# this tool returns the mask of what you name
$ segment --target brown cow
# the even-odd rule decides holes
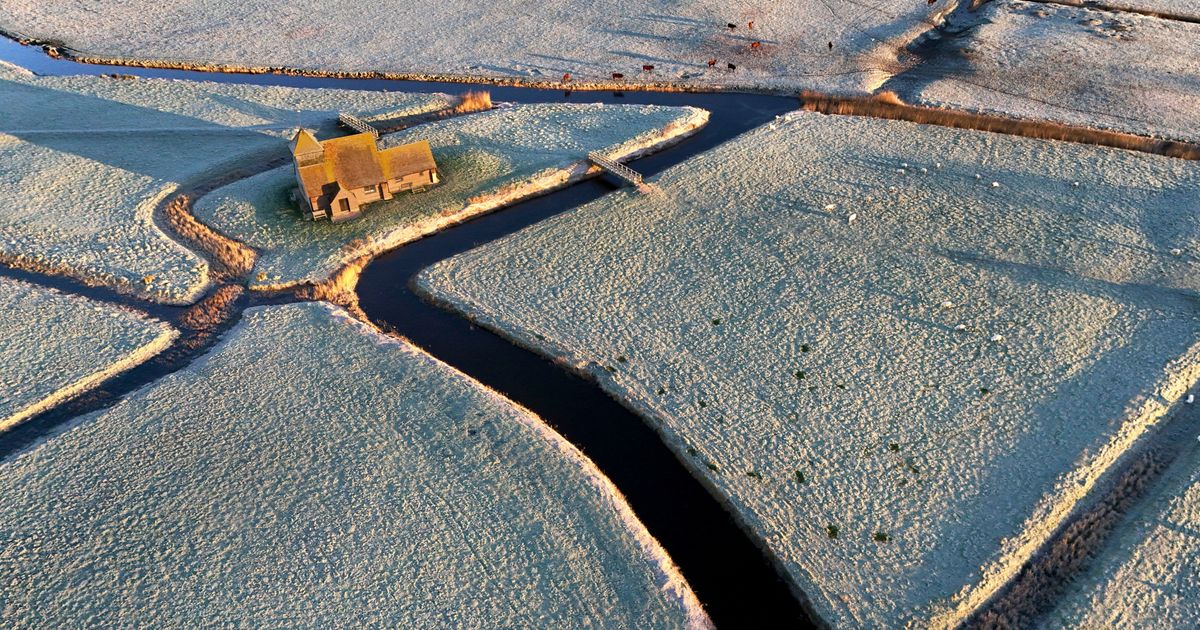
[[[748,29],[753,30],[754,26],[754,21],[749,21],[748,24]]]
[[[612,79],[616,80],[620,80],[624,78],[624,74],[623,73],[613,72],[612,75]]]
[[[712,68],[713,66],[714,68],[717,62],[717,59],[711,59],[707,61],[707,63],[708,67]]]
[[[562,79],[562,83],[566,83],[571,81],[571,74],[569,73],[564,73]]]
[[[750,44],[750,49],[755,51],[759,50],[763,47],[762,46],[761,42],[757,41],[755,41]]]
[[[646,72],[652,72],[655,68],[654,64],[653,65],[646,64],[642,66],[642,70]]]

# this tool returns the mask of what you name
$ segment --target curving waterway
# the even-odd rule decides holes
[[[685,467],[642,419],[607,396],[599,387],[451,313],[422,301],[409,287],[414,275],[429,265],[595,199],[614,189],[605,179],[592,179],[454,226],[381,256],[365,268],[358,286],[361,307],[382,329],[404,336],[428,352],[529,409],[584,452],[622,492],[637,515],[675,561],[718,627],[801,628],[815,625],[802,604],[768,558],[715,497]],[[563,102],[651,104],[701,107],[711,112],[709,125],[674,147],[630,163],[633,168],[650,176],[801,106],[795,98],[731,93],[571,92],[485,85],[495,100],[522,103]],[[263,85],[391,91],[461,93],[472,84],[208,72],[84,64],[47,57],[41,50],[0,37],[0,58],[43,75],[90,75],[111,74]],[[175,360],[168,365],[138,368],[102,387],[111,400],[183,365]],[[71,411],[60,410],[32,420],[18,435],[5,436],[9,453],[70,420]]]

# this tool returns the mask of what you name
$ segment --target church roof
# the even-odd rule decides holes
[[[291,144],[291,148],[294,155],[316,151],[320,151],[322,147],[321,144],[312,133],[304,129],[300,129],[293,138]]]
[[[306,196],[310,198],[322,196],[330,184],[335,183],[346,189],[351,189],[377,185],[385,181],[414,173],[437,168],[429,144],[425,140],[379,151],[374,136],[364,133],[341,137],[318,142],[312,134],[302,130],[292,142],[293,154],[324,149],[323,161],[298,168],[300,182]]]

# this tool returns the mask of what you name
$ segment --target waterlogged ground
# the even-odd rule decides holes
[[[393,146],[419,140],[429,140],[444,183],[423,193],[399,195],[393,200],[372,204],[360,219],[339,223],[303,221],[289,195],[296,185],[293,167],[287,165],[224,187],[200,199],[193,211],[203,223],[254,248],[259,253],[250,286],[277,287],[324,280],[350,259],[388,249],[467,218],[577,180],[588,170],[587,153],[597,150],[614,158],[631,155],[691,132],[707,122],[707,112],[694,108],[647,106],[541,104],[522,105],[421,125],[405,132],[384,136],[380,146]]]
[[[613,488],[585,458],[532,415],[411,346],[384,336],[321,302],[249,309],[217,348],[193,364],[138,391],[110,409],[81,418],[76,427],[0,465],[0,565],[2,572],[0,619],[8,627],[92,624],[184,627],[207,624],[342,627],[704,627],[708,622],[683,579]]]
[[[884,121],[803,113],[790,116],[664,172],[650,196],[624,190],[437,265],[418,276],[420,289],[484,324],[593,375],[604,388],[647,417],[760,537],[826,621],[843,627],[953,624],[1008,578],[1109,465],[1195,381],[1200,319],[1196,298],[1200,231],[1194,209],[1200,169],[1192,163],[1119,151]]]
[[[0,260],[47,272],[64,274],[151,300],[170,303],[194,302],[208,285],[208,266],[203,259],[162,232],[152,216],[156,206],[171,192],[207,177],[286,156],[289,133],[298,123],[332,132],[339,109],[369,115],[406,114],[441,108],[448,102],[443,96],[335,90],[319,90],[147,79],[125,80],[90,77],[35,77],[10,66],[0,65],[0,160],[6,165],[0,172]]]
[[[5,307],[6,315],[0,323],[0,429],[6,429],[57,403],[87,390],[106,377],[141,363],[166,347],[177,335],[168,325],[111,305],[0,277],[0,303]]]

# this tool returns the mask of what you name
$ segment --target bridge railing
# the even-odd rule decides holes
[[[636,186],[642,185],[643,181],[643,176],[627,166],[597,152],[589,152],[588,157],[589,161]]]
[[[350,114],[344,113],[339,113],[338,120],[342,124],[361,133],[366,133],[370,134],[377,139],[379,138],[379,131],[375,127],[364,121]]]

